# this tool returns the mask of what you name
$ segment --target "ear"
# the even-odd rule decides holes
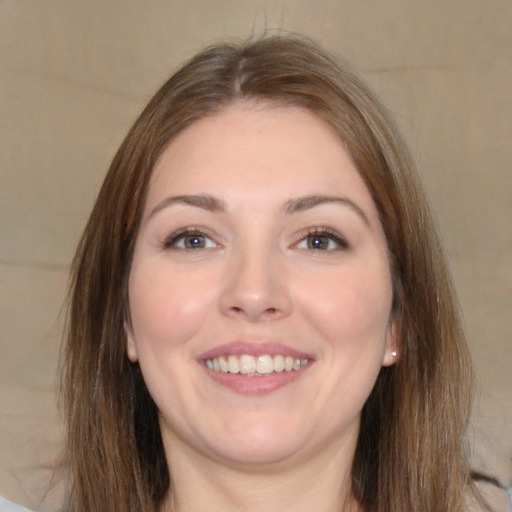
[[[390,366],[398,362],[400,358],[399,346],[398,337],[398,325],[397,321],[391,321],[387,332],[386,339],[385,348],[382,365],[385,366]]]
[[[132,327],[125,321],[124,327],[126,338],[126,348],[128,359],[132,362],[138,362],[138,354],[137,347],[134,336]]]

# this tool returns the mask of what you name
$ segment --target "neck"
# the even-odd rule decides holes
[[[307,463],[280,467],[243,468],[230,466],[214,460],[206,458],[184,446],[173,445],[172,450],[166,453],[173,453],[170,463],[171,491],[161,512],[233,512],[242,510],[249,512],[362,512],[361,508],[353,497],[351,490],[350,468],[352,458],[347,458],[345,450],[333,451],[316,455],[314,459],[309,459]]]

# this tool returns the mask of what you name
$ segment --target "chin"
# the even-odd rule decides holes
[[[262,442],[252,437],[241,442],[230,440],[228,446],[217,447],[216,453],[218,458],[223,460],[228,465],[243,469],[256,471],[260,470],[268,471],[269,467],[277,469],[292,464],[299,456],[300,451],[297,446],[291,443],[284,444],[281,442],[266,440]]]
[[[232,425],[221,434],[210,433],[209,439],[205,439],[211,456],[224,461],[231,466],[258,469],[263,469],[269,466],[280,466],[296,459],[304,447],[307,440],[304,436],[300,435],[296,425],[291,425],[287,428],[282,425],[277,425],[273,422],[261,424],[253,423],[249,425]]]

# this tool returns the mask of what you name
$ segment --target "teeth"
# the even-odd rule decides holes
[[[281,355],[277,355],[273,357],[273,368],[275,372],[282,372],[285,368],[285,358]]]
[[[249,355],[242,355],[239,360],[240,368],[240,373],[245,374],[254,374],[256,371],[256,362],[255,358]]]
[[[231,355],[229,356],[228,357],[228,371],[229,373],[233,373],[235,374],[240,372],[240,366],[238,357]]]
[[[267,375],[274,372],[284,372],[297,371],[304,367],[308,364],[308,359],[301,359],[290,356],[278,355],[272,356],[265,354],[256,357],[244,354],[239,356],[232,355],[219,357],[205,360],[205,363],[208,368],[216,372],[229,373],[235,374],[239,373],[250,376],[258,376]]]
[[[258,357],[256,361],[256,372],[260,374],[268,374],[273,372],[274,365],[273,364],[273,360],[271,356],[267,355],[258,356]]]
[[[228,371],[228,363],[225,357],[219,357],[219,362],[220,370],[225,373]]]

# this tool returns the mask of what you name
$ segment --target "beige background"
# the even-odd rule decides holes
[[[110,159],[138,111],[177,64],[205,45],[225,37],[245,37],[267,30],[283,29],[305,33],[351,60],[394,111],[418,159],[435,206],[460,295],[482,390],[476,422],[483,433],[475,460],[506,485],[512,484],[512,407],[512,226],[511,118],[512,110],[512,3],[508,0],[299,0],[275,1],[223,0],[116,1],[112,0],[5,0],[0,2],[0,142],[1,148],[0,197],[0,494],[36,508],[45,493],[62,442],[53,392],[62,323],[62,307],[70,259]],[[53,489],[46,508],[51,509]]]

